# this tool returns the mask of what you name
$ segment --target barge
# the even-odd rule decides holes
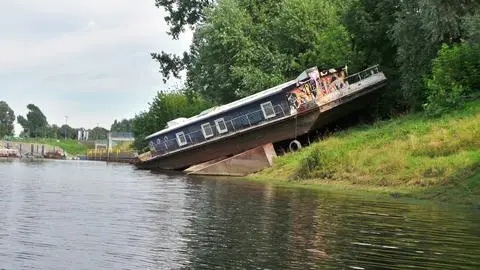
[[[193,165],[212,160],[226,158],[243,152],[261,145],[288,140],[293,140],[298,137],[332,122],[358,109],[368,105],[368,98],[370,94],[379,89],[386,83],[386,78],[377,65],[347,77],[347,68],[343,67],[326,70],[321,70],[314,68],[306,70],[295,79],[225,105],[210,109],[190,118],[180,118],[170,121],[166,128],[148,136],[150,151],[139,156],[135,164],[139,169],[152,169],[181,170]]]

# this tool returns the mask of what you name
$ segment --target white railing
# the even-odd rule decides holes
[[[354,74],[351,75],[346,78],[346,81],[350,84],[352,84],[360,81],[365,79],[378,73],[380,73],[379,66],[377,65],[371,67]]]
[[[155,156],[166,154],[179,149],[213,140],[242,131],[247,129],[265,124],[289,115],[289,109],[285,108],[281,105],[274,105],[275,116],[267,119],[266,120],[261,109],[236,117],[226,121],[225,124],[228,130],[227,132],[219,134],[215,125],[210,125],[214,133],[214,136],[207,138],[204,137],[201,129],[185,134],[185,137],[188,143],[181,147],[179,146],[176,138],[165,140],[155,141],[156,151]]]

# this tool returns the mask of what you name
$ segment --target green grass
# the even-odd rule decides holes
[[[47,145],[56,146],[61,148],[69,154],[74,154],[72,155],[80,154],[84,154],[89,149],[86,145],[81,143],[76,140],[66,139],[68,140],[62,139],[40,138],[34,138],[18,139],[18,138],[13,140],[13,141],[25,143],[45,144]]]
[[[406,196],[423,199],[431,199],[462,203],[480,203],[480,100],[466,104],[463,108],[438,118],[429,118],[422,114],[407,115],[388,121],[378,122],[373,125],[359,127],[335,134],[295,153],[290,153],[275,159],[274,166],[250,177],[252,179],[267,179],[271,182],[293,183],[317,186],[335,186],[335,189],[355,189],[367,191],[377,191],[392,194],[396,196]]]

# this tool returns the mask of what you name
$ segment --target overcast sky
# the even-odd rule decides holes
[[[145,109],[158,90],[167,89],[180,82],[174,81],[163,84],[158,64],[150,57],[149,53],[163,51],[182,52],[188,48],[191,38],[191,33],[184,34],[179,41],[174,41],[166,34],[168,27],[163,19],[164,11],[155,7],[153,0],[27,0],[16,1],[0,0],[0,100],[5,100],[17,114],[26,115],[26,104],[33,103],[41,108],[50,124],[62,125],[68,115],[68,124],[74,127],[92,128],[98,125],[109,128],[114,119],[130,118]],[[20,127],[16,125],[16,133],[20,133]]]

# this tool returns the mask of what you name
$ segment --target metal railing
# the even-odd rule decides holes
[[[211,125],[214,136],[207,138],[204,137],[201,129],[185,134],[184,134],[187,141],[187,145],[179,146],[176,138],[173,139],[163,140],[159,138],[155,141],[155,150],[154,156],[163,155],[179,149],[213,140],[242,131],[247,129],[265,124],[284,117],[290,115],[290,110],[285,103],[281,105],[274,105],[273,108],[275,112],[275,116],[267,119],[266,120],[261,109],[242,115],[236,117],[229,120],[225,121],[225,125],[228,131],[224,133],[219,133],[215,125]]]
[[[377,65],[371,67],[349,76],[345,79],[349,84],[357,83],[358,82],[374,75],[378,73],[380,73],[379,66]]]

